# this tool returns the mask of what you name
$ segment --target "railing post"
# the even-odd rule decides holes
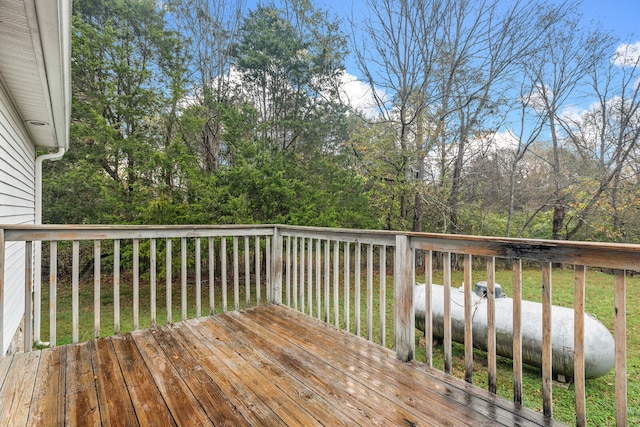
[[[33,339],[32,330],[33,321],[32,314],[32,302],[33,280],[33,241],[25,241],[25,303],[24,326],[24,351],[28,352],[32,350]]]
[[[616,405],[616,426],[626,426],[628,423],[628,401],[627,378],[627,351],[626,328],[626,279],[624,270],[616,269],[614,272],[614,315],[615,353],[615,383]]]
[[[282,241],[282,237],[277,227],[275,227],[273,231],[272,245],[271,249],[272,253],[271,260],[271,291],[269,295],[269,303],[276,304],[282,304],[282,262],[283,258]]]
[[[5,244],[4,229],[0,229],[0,358],[4,356],[4,289],[4,283],[5,278],[4,274],[5,264]]]
[[[39,240],[34,242],[34,254],[33,277],[33,342],[40,343],[41,329],[41,282],[42,284],[41,276],[42,254],[42,241]]]
[[[412,282],[413,278],[414,260],[414,252],[410,246],[408,236],[396,235],[396,242],[394,268],[394,303],[394,310],[395,320],[394,324],[395,332],[395,345],[396,357],[400,360],[407,362],[413,360],[415,352],[415,320],[413,302],[414,285]]]

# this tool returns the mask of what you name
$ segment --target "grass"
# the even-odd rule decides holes
[[[627,353],[629,425],[640,425],[640,308],[640,277],[627,277]],[[590,425],[615,425],[614,372],[598,378],[587,380],[587,418]],[[591,270],[587,275],[586,310],[597,318],[613,332],[613,275]],[[60,281],[57,292],[57,345],[71,343],[71,285]],[[80,342],[93,338],[93,280],[89,278],[79,285],[79,306]],[[554,418],[568,424],[575,424],[573,383],[566,386],[553,384]],[[573,306],[573,269],[553,270],[553,304],[569,307]],[[523,375],[524,406],[542,411],[541,380],[539,369],[525,365]],[[104,278],[101,293],[101,336],[113,335],[113,292],[111,278]],[[133,294],[129,280],[122,278],[120,287],[121,333],[132,330]],[[380,295],[379,274],[373,274],[371,293],[373,304],[371,330],[372,340],[381,344],[380,323]],[[523,298],[534,301],[541,300],[541,272],[537,269],[523,270]],[[508,399],[512,399],[512,365],[510,359],[498,358],[498,394]],[[388,347],[393,348],[393,277],[389,275],[386,279],[386,292],[387,304],[382,312],[386,316],[384,338]],[[474,384],[487,389],[487,354],[477,349],[474,353]],[[149,280],[140,284],[140,329],[150,326]],[[366,337],[368,329],[366,316],[367,280],[364,270],[361,282],[361,300],[360,335]],[[454,376],[464,379],[464,347],[454,343],[452,366]],[[157,321],[159,325],[166,323],[166,310],[163,278],[159,278],[157,289]],[[180,280],[178,276],[172,283],[172,321],[181,320]],[[42,341],[48,341],[49,300],[47,287],[43,287],[42,308]],[[350,279],[350,331],[355,333],[355,282],[353,274]],[[195,286],[189,280],[188,291],[188,318],[196,317]],[[505,292],[510,295],[511,270],[497,270],[496,281],[502,284]],[[320,317],[317,311],[314,277],[312,316],[324,318],[324,288],[321,294]],[[222,313],[220,278],[216,278],[215,290],[215,313]],[[227,309],[231,310],[234,306],[233,280],[230,276],[227,282]],[[443,347],[434,346],[434,368],[443,369]],[[209,313],[208,283],[202,285],[202,315]],[[241,272],[238,297],[240,308],[245,308],[245,279]],[[334,314],[333,307],[334,289],[332,276],[330,286],[328,322],[333,324]],[[426,360],[425,350],[418,345],[422,332],[416,331],[416,360]],[[339,286],[339,327],[343,327],[343,282]],[[452,274],[452,286],[461,286],[463,273],[455,270]],[[434,283],[442,283],[441,273],[434,272]],[[266,292],[263,278],[261,294],[264,303]],[[479,273],[474,272],[474,281],[483,280]],[[304,311],[309,312],[306,294]],[[253,294],[249,306],[255,305],[255,298]],[[416,277],[417,282],[425,281],[423,277]],[[252,284],[252,295],[256,289]]]
[[[640,309],[640,278],[627,276],[627,357],[629,425],[640,425]],[[587,418],[589,424],[600,426],[615,425],[615,393],[614,388],[615,378],[613,370],[602,377],[586,380]],[[612,332],[614,322],[613,285],[613,275],[590,270],[587,275],[586,300],[586,311],[595,316]],[[566,387],[554,383],[553,392],[554,418],[568,424],[575,424],[574,395],[574,387],[572,383]],[[560,306],[573,307],[574,269],[555,269],[553,273],[552,285],[553,303]],[[539,369],[525,365],[523,373],[523,386],[524,406],[542,411],[541,374]],[[538,269],[523,271],[523,299],[534,301],[541,301],[541,274]],[[508,399],[512,399],[512,364],[510,359],[498,358],[498,394]],[[474,384],[487,389],[487,363],[486,352],[474,351]],[[464,378],[464,347],[455,343],[453,350],[453,374],[459,378]],[[499,270],[496,274],[496,281],[502,284],[504,291],[510,295],[511,271]],[[437,346],[434,350],[434,366],[439,369],[443,369],[443,353],[442,346]],[[462,284],[462,272],[452,272],[452,284]],[[418,348],[417,355],[418,360],[424,360],[424,349]],[[442,276],[434,273],[434,282],[442,283]]]

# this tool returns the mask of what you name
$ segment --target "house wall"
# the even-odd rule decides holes
[[[35,217],[35,149],[23,123],[13,107],[0,81],[0,224],[33,224]],[[24,307],[24,243],[8,242],[6,248],[4,303],[4,326],[3,341],[0,345],[1,355],[5,354],[12,339],[18,330],[23,317]]]

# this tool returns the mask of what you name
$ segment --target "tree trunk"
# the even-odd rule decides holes
[[[450,233],[455,234],[459,233],[458,221],[459,197],[464,155],[466,142],[463,135],[458,144],[458,149],[452,177],[451,188],[448,202],[450,226]]]
[[[560,179],[561,181],[560,169],[560,165],[558,139],[555,118],[555,109],[554,107],[548,108],[550,112],[549,116],[551,136],[553,145],[553,158],[552,167],[553,183],[554,187],[553,192],[553,212],[552,235],[552,239],[556,240],[560,239],[562,229],[564,225],[565,211],[563,196],[561,190]]]

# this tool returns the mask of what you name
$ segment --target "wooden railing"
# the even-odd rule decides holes
[[[521,314],[523,262],[540,265],[543,340],[542,347],[542,397],[544,414],[553,416],[551,323],[552,263],[572,264],[575,272],[574,325],[574,370],[576,425],[586,425],[585,373],[583,344],[586,277],[590,267],[611,269],[615,296],[614,307],[616,423],[627,425],[626,314],[626,270],[640,271],[640,246],[409,233],[260,225],[250,226],[9,226],[0,229],[0,327],[4,311],[4,249],[9,242],[25,242],[25,301],[27,317],[24,337],[25,349],[41,339],[41,288],[31,269],[34,246],[43,245],[43,271],[49,271],[49,330],[47,339],[52,346],[57,344],[57,292],[62,289],[58,279],[62,246],[71,266],[71,342],[80,340],[80,282],[93,279],[93,328],[90,338],[102,335],[101,308],[107,295],[113,298],[113,334],[121,333],[120,293],[125,288],[132,293],[132,329],[146,326],[140,322],[140,289],[142,281],[148,293],[148,326],[159,324],[158,306],[165,309],[164,322],[171,323],[178,306],[174,302],[174,258],[179,260],[180,319],[202,316],[203,299],[207,302],[206,314],[247,307],[265,302],[284,304],[382,345],[390,345],[386,337],[391,337],[397,357],[405,361],[414,360],[416,335],[414,311],[414,289],[417,265],[423,268],[426,285],[425,336],[431,337],[431,284],[436,260],[442,275],[444,290],[444,372],[452,372],[451,289],[452,264],[461,260],[464,273],[465,315],[464,353],[465,379],[473,383],[473,359],[471,293],[473,260],[481,259],[487,271],[480,273],[487,282],[487,370],[489,391],[496,392],[495,268],[497,260],[507,260],[512,267],[513,327],[513,400],[522,404],[523,392]],[[426,363],[432,366],[433,352],[431,340],[426,338]],[[93,274],[81,274],[82,261],[93,266]],[[158,303],[157,294],[164,293],[165,303]],[[179,258],[173,244],[180,241]],[[103,290],[107,283],[113,284],[108,293]],[[113,259],[102,265],[102,258]]]

